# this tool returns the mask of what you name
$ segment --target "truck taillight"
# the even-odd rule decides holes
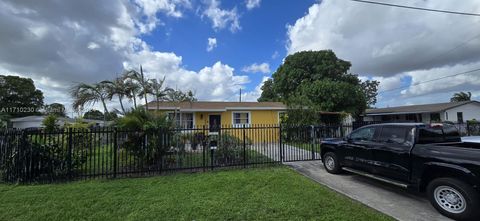
[[[431,123],[430,126],[432,128],[443,128],[443,124],[439,123]]]

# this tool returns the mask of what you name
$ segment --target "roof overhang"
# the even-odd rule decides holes
[[[429,113],[437,113],[442,111],[416,111],[414,112],[393,112],[377,113],[367,113],[364,115],[369,116],[374,116],[391,115],[397,115],[408,114],[412,114]]]

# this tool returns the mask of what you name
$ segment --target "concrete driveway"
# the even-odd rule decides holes
[[[296,162],[284,163],[304,175],[319,183],[377,210],[399,220],[411,221],[412,220],[424,221],[437,220],[451,220],[438,213],[430,204],[427,199],[414,193],[410,193],[403,189],[371,179],[348,173],[337,175],[330,174],[326,172],[321,161],[304,161]]]

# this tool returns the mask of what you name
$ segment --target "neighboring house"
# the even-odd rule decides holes
[[[373,109],[367,109],[364,117],[364,121],[402,122],[422,122],[426,123],[450,121],[456,123],[465,123],[467,120],[480,119],[480,102],[476,101],[465,101],[463,102],[457,102],[441,103],[418,105],[414,105],[393,107]]]
[[[239,127],[264,124],[278,124],[282,116],[286,111],[287,106],[280,102],[220,102],[199,101],[195,102],[159,102],[158,106],[158,110],[167,114],[170,119],[174,119],[176,113],[176,121],[178,125],[184,128],[200,128],[205,126],[213,131],[221,125],[232,127]],[[150,102],[148,105],[148,109],[152,111],[157,110],[157,102]]]
[[[43,127],[42,123],[46,116],[44,116],[38,115],[40,116],[30,116],[18,118],[14,118],[10,119],[11,124],[13,128],[19,129],[34,128],[38,128]],[[58,119],[57,117],[57,125],[61,126],[65,124],[66,123],[75,123],[76,119],[59,117]],[[82,119],[83,122],[95,124],[93,125],[97,126],[104,126],[104,121],[86,119]]]

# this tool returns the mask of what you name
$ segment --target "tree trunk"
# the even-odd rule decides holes
[[[103,99],[102,97],[101,101],[103,105],[104,109],[104,126],[106,126],[106,118],[109,113],[106,105],[104,97]]]
[[[126,114],[123,103],[122,99],[123,101],[123,96],[119,96],[119,100],[123,114],[125,115]]]
[[[134,93],[132,93],[132,95],[134,103],[134,107],[136,110],[137,106],[136,99],[136,94]]]
[[[145,103],[145,111],[148,111],[147,104],[148,104],[147,100],[147,96],[145,93],[144,97]]]

